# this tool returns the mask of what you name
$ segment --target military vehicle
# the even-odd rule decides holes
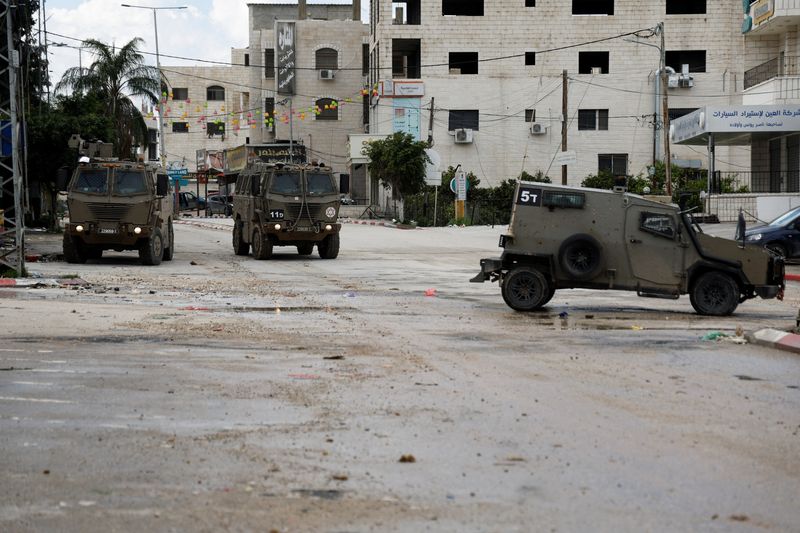
[[[84,155],[68,182],[62,177],[59,189],[67,191],[67,203],[69,214],[69,222],[64,230],[63,249],[65,260],[70,263],[85,263],[87,259],[100,259],[104,250],[137,250],[142,263],[146,265],[158,265],[163,260],[172,260],[174,252],[173,216],[173,197],[168,176],[160,166],[112,159],[91,159]]]
[[[254,162],[248,164],[238,177],[233,198],[233,248],[236,255],[247,255],[252,247],[252,254],[257,260],[271,257],[275,246],[296,246],[299,255],[311,255],[316,244],[320,258],[333,260],[339,254],[341,225],[337,221],[340,204],[340,196],[331,168],[323,165],[290,164]]]
[[[508,232],[500,237],[501,257],[481,259],[481,271],[471,282],[498,281],[503,299],[510,308],[520,311],[532,311],[542,308],[558,289],[582,288],[636,291],[639,296],[677,299],[680,295],[689,294],[692,305],[698,314],[723,316],[732,314],[739,303],[756,296],[764,298],[782,297],[784,288],[784,263],[782,258],[761,248],[705,234],[688,212],[676,206],[622,191],[599,190],[526,182],[517,185]]]

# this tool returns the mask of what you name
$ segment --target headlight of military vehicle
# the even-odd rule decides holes
[[[135,227],[133,231],[135,235],[136,234],[137,235],[141,234],[142,230],[140,227]]]
[[[757,242],[761,240],[762,238],[762,234],[758,233],[760,234],[754,234],[746,237],[746,241],[749,242]]]
[[[327,231],[331,231],[332,230],[332,226],[329,224],[325,226],[325,230]]]
[[[333,207],[328,207],[325,212],[326,216],[329,218],[334,218],[336,214],[336,209]]]
[[[281,225],[279,224],[275,224],[274,227],[275,230],[278,231],[281,229]]]
[[[82,225],[77,225],[75,228],[76,231],[79,232],[83,232],[84,228]]]

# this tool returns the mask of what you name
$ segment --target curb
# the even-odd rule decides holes
[[[790,281],[800,281],[800,274],[785,274],[784,276],[785,280]]]
[[[55,279],[22,278],[0,278],[0,288],[5,287],[41,287],[45,286],[50,287],[57,287],[61,285],[59,281]]]
[[[777,349],[794,353],[800,353],[800,335],[783,331],[772,329],[762,329],[746,335],[749,342],[760,345]]]

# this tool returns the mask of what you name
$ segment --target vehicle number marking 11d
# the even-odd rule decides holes
[[[269,210],[269,215],[271,219],[284,219],[284,210]]]
[[[538,188],[520,187],[518,192],[516,204],[532,206],[541,206],[542,189]]]

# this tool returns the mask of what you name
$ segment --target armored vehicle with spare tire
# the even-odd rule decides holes
[[[105,250],[136,250],[142,263],[146,265],[157,265],[173,258],[174,250],[173,215],[173,200],[168,176],[158,165],[114,160],[92,160],[84,156],[67,183],[66,176],[60,178],[60,189],[67,191],[69,222],[65,227],[63,239],[63,251],[65,260],[70,263],[84,263],[89,259],[99,259]]]
[[[784,286],[784,263],[782,258],[762,248],[706,234],[693,220],[690,213],[676,206],[625,192],[521,182],[517,185],[508,232],[500,237],[501,257],[481,259],[481,271],[471,282],[498,281],[503,299],[513,310],[532,311],[542,308],[559,289],[584,288],[636,291],[639,296],[677,299],[680,295],[689,294],[691,303],[698,314],[730,316],[741,302],[756,296],[764,298],[782,298]]]
[[[232,238],[234,251],[237,255],[247,255],[252,247],[252,256],[257,259],[267,259],[271,257],[275,246],[295,246],[299,255],[311,255],[315,245],[322,259],[335,259],[339,253],[341,225],[338,221],[340,194],[331,168],[323,165],[302,165],[254,162],[247,165],[237,179],[233,202],[233,215],[234,225]]]

